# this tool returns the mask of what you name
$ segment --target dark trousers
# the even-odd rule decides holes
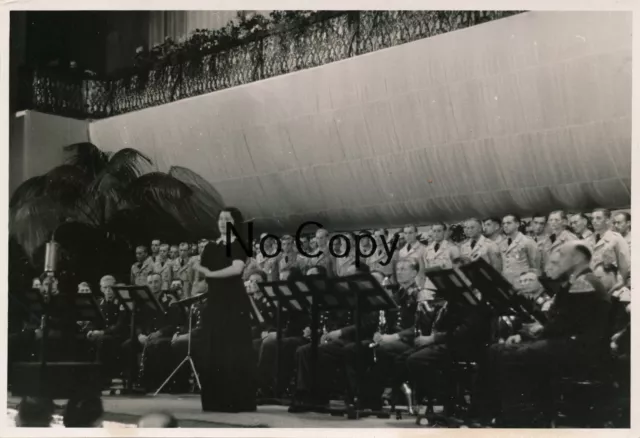
[[[126,365],[125,358],[122,353],[122,347],[123,339],[108,335],[102,336],[102,338],[94,340],[87,340],[89,347],[96,358],[102,365],[102,376],[106,384],[110,384],[112,379],[121,375],[124,370]]]
[[[533,409],[537,412],[543,411],[550,403],[551,388],[550,383],[554,376],[572,369],[586,369],[593,363],[593,355],[587,352],[594,347],[586,347],[570,340],[545,340],[525,341],[516,345],[494,344],[487,350],[484,361],[480,365],[480,373],[472,399],[472,415],[488,419],[505,415],[510,416],[512,412]]]
[[[272,335],[265,338],[260,344],[258,354],[258,385],[262,388],[269,388],[275,385],[276,371],[278,371],[278,376],[279,388],[276,389],[280,393],[288,388],[290,383],[294,378],[296,350],[301,346],[308,342],[304,337],[283,337],[281,340],[281,349],[278,364],[278,355],[277,338]]]
[[[317,354],[316,374],[315,384],[312,369],[311,344],[303,345],[296,350],[297,375],[297,383],[296,391],[298,395],[303,395],[310,396],[322,403],[328,402],[331,390],[335,385],[336,379],[344,379],[344,371],[346,348],[351,343],[343,340],[342,339],[318,345]]]
[[[136,339],[133,344],[130,339],[122,344],[123,355],[126,359],[127,363],[131,362],[132,347],[136,354],[141,353],[145,356],[141,358],[142,362],[136,361],[129,370],[128,377],[143,388],[149,391],[156,390],[169,375],[171,373],[174,362],[171,349],[171,338],[156,338],[148,342],[145,349]]]

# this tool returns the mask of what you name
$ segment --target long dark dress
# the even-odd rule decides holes
[[[252,332],[250,316],[250,304],[241,275],[220,279],[207,279],[208,289],[206,306],[202,313],[202,363],[200,374],[202,387],[201,398],[203,411],[224,412],[244,412],[256,410],[255,374],[255,359],[252,347]],[[211,241],[205,248],[201,257],[201,265],[213,271],[231,266],[233,260],[245,261],[247,257],[238,240],[230,244],[231,253],[228,257],[225,242],[216,243]]]

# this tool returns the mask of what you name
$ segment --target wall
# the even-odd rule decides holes
[[[89,141],[89,122],[30,111],[26,111],[11,119],[10,164],[10,193],[14,192],[21,183],[34,176],[43,174],[55,167],[64,163],[65,159],[63,148],[67,145],[75,143]]]
[[[187,166],[212,182],[229,205],[234,205],[269,230],[294,230],[301,221],[313,219],[335,229],[400,225],[516,212],[525,215],[554,208],[579,209],[601,206],[616,207],[630,205],[631,149],[631,14],[622,12],[531,12],[339,62],[93,123],[90,128],[92,140],[101,148],[112,151],[132,146],[151,156],[160,171],[174,165]]]

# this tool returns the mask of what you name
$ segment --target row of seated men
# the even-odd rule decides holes
[[[55,277],[45,276],[41,279],[41,290],[48,307],[48,334],[46,354],[47,361],[67,361],[99,360],[104,366],[105,387],[109,387],[113,378],[123,376],[135,383],[139,390],[146,392],[156,389],[186,355],[188,336],[188,318],[186,309],[173,305],[178,296],[170,291],[163,291],[161,286],[162,280],[160,274],[152,273],[147,278],[147,285],[166,312],[158,312],[146,307],[137,308],[135,337],[131,339],[130,316],[123,304],[119,303],[112,288],[117,283],[113,275],[101,278],[98,305],[105,320],[98,322],[83,322],[74,317],[70,296],[59,291]],[[26,319],[21,322],[21,328],[9,334],[9,362],[38,360],[42,335],[39,320]],[[184,369],[172,383],[172,390],[182,392],[188,390],[188,370]],[[200,314],[199,310],[203,302],[194,305],[192,338],[197,340],[200,329],[199,320]]]
[[[318,350],[317,376],[313,377],[307,317],[290,318],[285,325],[280,383],[286,385],[294,373],[295,389],[291,412],[326,411],[333,382],[342,379],[346,382],[346,401],[352,401],[356,390],[358,360],[365,365],[360,387],[360,403],[364,408],[379,409],[384,400],[399,401],[401,385],[406,382],[416,386],[419,397],[440,400],[449,413],[455,404],[450,389],[454,379],[452,364],[459,361],[476,362],[480,367],[478,383],[473,388],[471,416],[483,423],[500,416],[502,411],[526,394],[537,407],[545,406],[544,391],[539,391],[554,373],[584,368],[586,364],[595,364],[612,350],[616,355],[628,357],[630,345],[629,316],[629,277],[623,282],[615,266],[601,264],[591,271],[591,250],[578,242],[569,242],[554,252],[547,262],[545,284],[553,286],[551,290],[544,290],[534,270],[521,273],[519,291],[530,303],[532,319],[510,316],[497,317],[493,314],[474,311],[444,299],[441,294],[420,288],[417,282],[419,266],[415,260],[407,259],[398,261],[396,276],[398,283],[392,292],[400,311],[369,315],[363,319],[361,348],[356,348],[354,327],[346,315],[325,315],[326,326]],[[274,328],[267,323],[260,327],[256,342],[259,353],[260,382],[264,385],[273,382],[275,346]],[[265,275],[257,270],[251,274],[248,289],[259,308],[269,313],[268,302],[254,285],[263,280]],[[321,266],[307,270],[307,275],[323,275]],[[281,279],[301,274],[297,269],[290,269]],[[382,274],[371,272],[381,283],[385,281]]]
[[[558,291],[543,291],[534,272],[524,272],[521,276],[521,293],[532,300],[549,321],[545,324],[509,318],[496,319],[492,314],[471,313],[443,299],[442,295],[421,288],[417,282],[419,267],[414,259],[399,260],[396,271],[397,285],[391,289],[400,311],[366,315],[362,325],[363,348],[357,349],[355,343],[355,329],[347,312],[334,312],[322,316],[323,333],[318,351],[317,378],[312,377],[309,316],[285,317],[283,347],[279,379],[282,391],[293,380],[295,391],[291,411],[321,410],[326,407],[332,383],[337,379],[346,379],[346,399],[353,399],[356,380],[356,355],[360,352],[364,370],[361,399],[365,407],[378,408],[384,398],[398,397],[398,389],[403,382],[413,382],[421,395],[434,398],[441,397],[451,378],[450,365],[453,360],[472,360],[481,364],[481,382],[474,391],[474,400],[491,399],[519,381],[530,384],[537,377],[544,381],[550,363],[554,366],[591,363],[603,340],[620,354],[629,354],[629,319],[624,305],[629,299],[628,286],[618,284],[619,275],[613,265],[597,265],[594,275],[589,268],[591,254],[588,248],[578,243],[568,243],[555,252],[547,264],[547,276],[560,284]],[[162,291],[160,275],[151,273],[148,277],[148,287],[170,311],[166,314],[153,314],[140,310],[135,341],[129,339],[128,315],[113,293],[114,278],[107,276],[101,280],[102,299],[100,305],[105,318],[105,325],[77,325],[75,321],[65,321],[63,300],[56,287],[52,288],[51,336],[62,348],[49,348],[59,356],[64,352],[84,350],[97,351],[105,366],[106,383],[122,370],[145,391],[155,390],[186,354],[185,320],[170,303],[175,299],[170,293]],[[255,343],[259,384],[265,392],[272,389],[276,371],[276,342],[270,305],[255,286],[266,278],[262,271],[250,272],[247,291],[265,317],[265,323],[255,325]],[[12,334],[10,342],[10,361],[37,351],[37,341],[41,334],[36,326],[27,324],[21,332]],[[322,266],[316,266],[303,273],[296,269],[281,271],[281,279],[294,279],[296,275],[327,275]],[[500,408],[483,410],[478,407],[500,406],[499,399],[475,403],[477,417],[495,416]],[[174,391],[186,390],[189,369],[185,368],[175,381]],[[199,341],[198,311],[192,333],[194,344]],[[130,363],[131,347],[139,354],[135,364]],[[48,276],[42,280],[46,290],[55,279]],[[373,270],[373,275],[383,284],[387,283],[383,275]],[[504,378],[512,368],[518,370],[512,380]],[[608,327],[613,303],[613,327]],[[365,264],[351,272],[367,270]],[[197,347],[193,357],[198,365]]]

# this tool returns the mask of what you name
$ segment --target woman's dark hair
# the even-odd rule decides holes
[[[98,420],[102,417],[104,413],[102,401],[97,395],[93,397],[73,398],[69,400],[65,408],[63,423],[65,427],[93,427]]]
[[[240,238],[244,242],[246,241],[246,237],[247,233],[246,226],[243,216],[239,209],[232,207],[226,207],[221,209],[218,215],[218,220],[222,213],[229,213],[233,220],[233,228],[237,234],[236,238]],[[225,235],[221,237],[226,237]]]

